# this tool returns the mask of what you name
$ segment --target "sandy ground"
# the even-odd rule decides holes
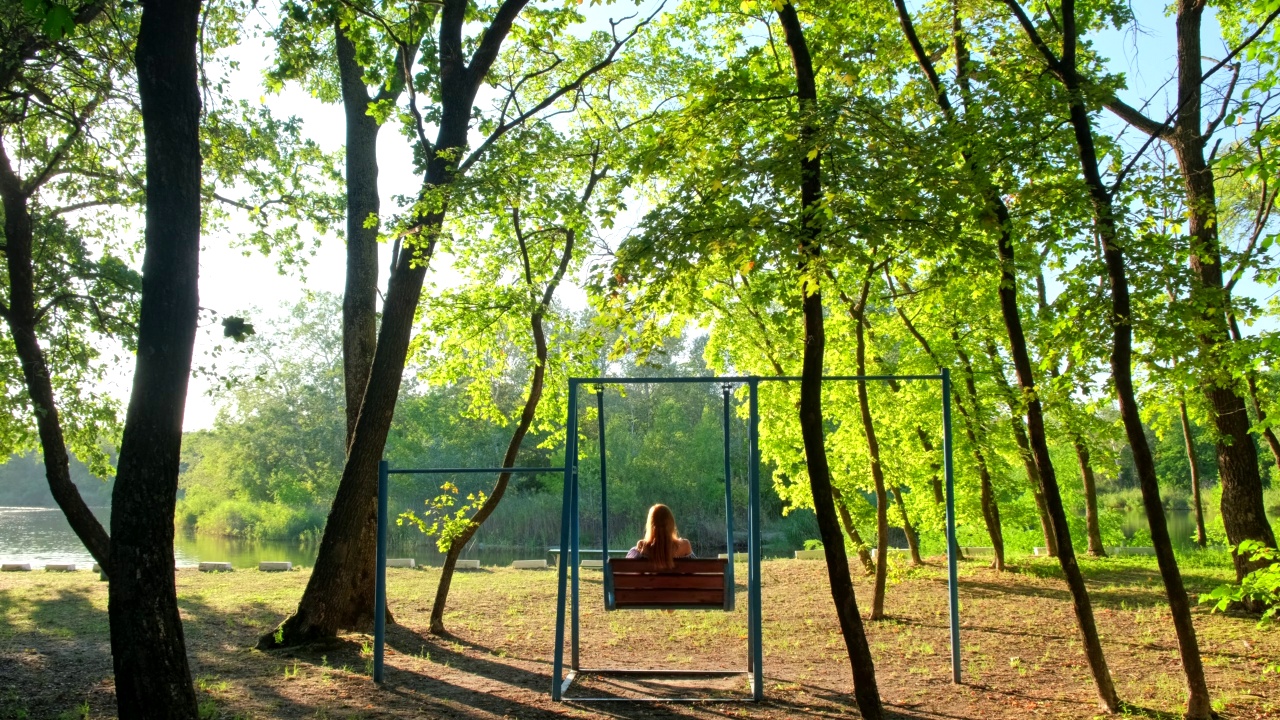
[[[656,718],[855,718],[850,671],[821,562],[781,560],[764,563],[764,704],[712,701],[749,695],[746,676],[671,680],[582,676],[567,695],[625,698],[643,694],[701,698],[699,703],[553,703],[549,696],[555,610],[555,572],[493,569],[462,573],[455,579],[446,638],[425,632],[438,572],[433,570],[390,570],[389,595],[398,624],[388,629],[387,680],[381,689],[370,682],[371,646],[368,635],[351,634],[330,645],[267,654],[250,649],[257,637],[291,610],[305,585],[307,570],[278,575],[245,570],[223,575],[181,571],[177,579],[188,647],[205,718],[538,718],[561,717]],[[1098,712],[1065,587],[1052,560],[1023,560],[1014,571],[997,574],[976,561],[961,565],[962,685],[951,684],[945,578],[940,557],[921,569],[893,568],[885,605],[891,619],[867,624],[880,690],[891,718],[1090,718]],[[36,572],[0,574],[0,719],[112,717],[114,702],[106,618],[106,585],[89,573],[61,574]],[[1084,561],[1111,671],[1130,717],[1179,717],[1184,686],[1174,638],[1153,558]],[[746,669],[745,586],[735,612],[604,612],[599,572],[583,571],[582,667]],[[1257,627],[1254,618],[1216,614],[1197,607],[1195,619],[1216,709],[1226,718],[1280,718],[1280,629]],[[1203,563],[1183,570],[1190,591],[1203,592],[1227,578],[1227,568]],[[865,615],[872,593],[870,580],[858,575],[856,590]]]

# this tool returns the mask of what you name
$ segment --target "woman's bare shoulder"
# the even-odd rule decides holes
[[[691,544],[686,538],[678,538],[677,543],[677,556],[682,556],[692,554],[692,549]]]

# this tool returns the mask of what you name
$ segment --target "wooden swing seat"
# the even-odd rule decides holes
[[[727,559],[677,559],[673,569],[659,568],[653,561],[646,559],[620,559],[610,558],[605,565],[605,601],[607,610],[632,609],[660,609],[717,610],[732,611],[734,606],[734,589],[727,571]]]

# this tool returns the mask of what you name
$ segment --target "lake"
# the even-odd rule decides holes
[[[94,561],[72,530],[61,511],[55,508],[0,507],[0,563],[29,563],[35,569],[51,563],[74,563],[85,568],[91,567]],[[272,540],[248,540],[180,533],[175,536],[175,560],[178,567],[194,566],[202,561],[230,562],[236,568],[254,568],[261,561],[290,561],[296,566],[311,567],[314,563],[318,544]],[[461,555],[466,559],[479,559],[483,565],[508,565],[515,559],[534,559],[548,557],[545,547],[510,548],[469,547]],[[402,532],[402,536],[390,538],[389,555],[393,557],[413,557],[419,564],[440,566],[444,556],[436,550],[433,542],[407,541],[411,536]],[[92,508],[95,514],[105,526],[109,521],[109,508]]]
[[[1172,543],[1176,550],[1191,550],[1196,548],[1195,540],[1196,526],[1193,512],[1189,510],[1177,510],[1165,509],[1165,516]],[[1136,508],[1125,511],[1122,529],[1127,537],[1132,538],[1135,532],[1140,530],[1144,532],[1149,532],[1149,525],[1144,509]]]

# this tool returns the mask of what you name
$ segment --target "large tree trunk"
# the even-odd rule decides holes
[[[1180,399],[1179,404],[1181,425],[1190,472],[1194,513],[1196,525],[1196,543],[1202,548],[1206,547],[1207,541],[1207,535],[1204,522],[1201,495],[1201,480],[1193,435],[1186,404],[1185,399]]]
[[[1166,522],[1153,460],[1136,400],[1132,380],[1132,315],[1125,259],[1119,244],[1113,199],[1101,176],[1089,112],[1084,103],[1083,87],[1076,69],[1076,49],[1077,37],[1074,1],[1062,0],[1060,17],[1063,33],[1063,51],[1060,61],[1038,38],[1031,23],[1014,0],[1007,0],[1064,86],[1082,174],[1090,193],[1095,217],[1095,229],[1102,243],[1112,304],[1110,321],[1113,328],[1111,367],[1120,413],[1133,455],[1157,560],[1169,603],[1188,689],[1186,718],[1209,718],[1212,712],[1187,595],[1177,565]],[[1064,557],[1072,552],[1069,542],[1062,549]]]
[[[1022,418],[1022,409],[1017,395],[1010,386],[1004,374],[1003,363],[994,344],[988,342],[987,351],[992,363],[994,377],[1004,396],[1010,412],[1010,422],[1013,433],[1036,504],[1048,555],[1055,558],[1058,554],[1058,542],[1053,530],[1044,493],[1043,482],[1028,439],[1026,426]],[[1006,279],[1002,278],[1002,286]],[[965,358],[966,366],[969,359]]]
[[[1236,388],[1230,359],[1229,300],[1223,281],[1213,170],[1205,161],[1206,143],[1213,133],[1202,130],[1203,77],[1202,73],[1201,30],[1205,0],[1178,0],[1176,14],[1179,105],[1172,128],[1156,123],[1128,105],[1114,99],[1106,106],[1133,126],[1168,143],[1176,153],[1183,182],[1191,241],[1190,264],[1191,269],[1190,300],[1202,312],[1198,339],[1202,366],[1201,384],[1218,439],[1216,449],[1222,495],[1221,509],[1228,540],[1234,545],[1248,538],[1276,548],[1276,539],[1264,510],[1262,479],[1245,403]],[[1264,564],[1233,554],[1237,580]]]
[[[83,500],[70,475],[69,458],[47,361],[37,335],[38,318],[35,285],[33,224],[28,202],[30,197],[23,190],[21,179],[14,172],[7,157],[0,147],[0,197],[3,201],[5,252],[9,285],[9,308],[4,315],[20,361],[40,440],[47,481],[53,496],[77,536],[104,570],[110,571],[110,540],[107,532]]]
[[[395,81],[384,87],[375,99],[369,96],[364,80],[365,69],[357,62],[355,45],[339,24],[335,23],[335,46],[346,129],[345,161],[346,217],[346,265],[342,323],[344,384],[346,419],[346,443],[349,448],[353,439],[377,344],[378,224],[380,205],[378,178],[377,143],[380,126],[369,110],[373,103],[391,100],[398,96],[403,83]],[[356,550],[362,566],[373,566],[376,561],[376,540],[375,536],[363,538],[367,542]],[[374,592],[374,575],[357,575],[353,580],[362,584],[354,591],[371,597]],[[366,499],[370,511],[376,513],[376,494]],[[376,483],[376,475],[361,484]],[[384,610],[391,621],[390,611]]]
[[[1179,0],[1177,14],[1178,54],[1180,110],[1169,141],[1177,156],[1184,184],[1192,244],[1190,262],[1193,273],[1192,303],[1204,309],[1200,342],[1204,358],[1222,368],[1213,368],[1201,379],[1218,434],[1217,453],[1222,494],[1221,508],[1225,529],[1232,545],[1249,538],[1276,548],[1276,539],[1265,513],[1261,475],[1244,400],[1238,393],[1225,356],[1230,353],[1226,301],[1223,280],[1213,172],[1204,159],[1206,139],[1201,130],[1201,22],[1204,0]],[[1246,556],[1234,556],[1238,580],[1257,567]]]
[[[1250,368],[1245,374],[1246,384],[1250,399],[1251,406],[1253,407],[1257,424],[1262,426],[1262,434],[1272,455],[1278,470],[1280,470],[1280,441],[1273,429],[1267,425],[1267,415],[1263,409],[1260,401],[1257,380],[1257,373]],[[1233,341],[1237,343],[1242,342],[1242,336],[1234,312],[1228,315],[1230,335]]]
[[[146,152],[146,228],[136,366],[120,451],[111,518],[110,575],[108,611],[118,713],[121,718],[197,718],[197,702],[191,680],[176,596],[174,572],[174,520],[184,411],[198,316],[198,281],[201,215],[200,98],[197,83],[196,39],[200,0],[144,0],[135,58]]]
[[[377,142],[380,126],[369,110],[371,100],[364,81],[364,68],[357,62],[355,45],[338,24],[334,24],[335,43],[346,128],[346,267],[343,303],[343,361],[348,445],[354,434],[377,343],[378,227],[376,223],[380,208],[378,180]],[[374,546],[367,549],[369,565],[374,562]]]
[[[815,512],[824,546],[830,585],[839,623],[850,660],[856,705],[865,720],[882,720],[883,714],[871,653],[857,605],[833,501],[822,414],[822,384],[825,342],[822,295],[816,288],[810,288],[803,301],[805,340],[803,354],[799,417]],[[822,199],[821,150],[816,137],[817,94],[812,61],[795,8],[789,1],[776,6],[796,73],[800,120],[801,215],[799,232],[806,263],[820,255],[819,237]],[[812,143],[813,152],[806,150]]]
[[[861,419],[867,446],[876,499],[877,537],[876,569],[871,620],[885,619],[884,600],[888,561],[888,500],[878,441],[870,408],[869,399],[865,381],[859,380],[856,385]],[[856,367],[859,375],[866,375],[865,309],[870,289],[870,280],[863,282],[859,300],[849,308],[855,323],[856,355]]]
[[[841,491],[833,486],[832,494],[841,522],[850,541],[857,554],[866,574],[874,574],[876,565],[867,545],[853,521]]]
[[[373,363],[338,488],[325,527],[314,568],[296,612],[277,629],[259,637],[258,647],[264,649],[301,644],[333,637],[341,630],[367,627],[373,620],[372,580],[376,570],[366,550],[376,542],[376,473],[393,417],[422,286],[447,209],[443,205],[417,219],[414,233],[404,238],[389,279]],[[515,19],[528,0],[504,0],[467,65],[461,35],[467,8],[465,0],[446,0],[440,10],[439,63],[440,110],[437,139],[429,155],[423,186],[425,191],[450,185],[455,179],[456,156],[465,148],[474,99]]]

